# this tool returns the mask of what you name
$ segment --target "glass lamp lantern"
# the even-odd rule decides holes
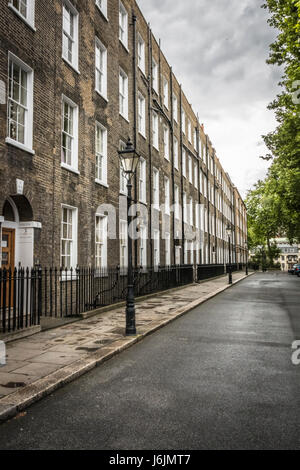
[[[122,150],[118,151],[118,152],[124,175],[129,179],[135,174],[140,158],[133,146],[132,142],[131,141],[129,137],[125,148],[126,149]]]

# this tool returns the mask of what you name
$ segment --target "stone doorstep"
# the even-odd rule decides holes
[[[35,402],[48,395],[57,389],[72,381],[128,348],[137,343],[147,336],[157,331],[186,313],[222,292],[232,286],[228,284],[221,287],[212,293],[190,303],[185,306],[178,309],[176,313],[162,321],[157,321],[150,324],[148,330],[144,325],[145,331],[136,337],[119,339],[108,346],[102,348],[98,351],[90,354],[81,359],[77,360],[71,364],[63,366],[59,369],[45,377],[40,379],[5,397],[0,400],[0,423],[12,418],[19,412],[23,410]],[[248,277],[245,275],[234,281],[232,285],[234,285]],[[250,273],[249,276],[255,273]]]

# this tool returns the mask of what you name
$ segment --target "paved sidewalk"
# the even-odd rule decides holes
[[[113,309],[84,320],[62,326],[53,330],[41,332],[29,337],[7,344],[7,365],[0,368],[0,421],[13,416],[24,409],[32,403],[105,361],[160,328],[222,291],[228,288],[228,277],[219,278],[157,295],[137,303],[136,308],[137,327],[138,337],[128,338],[124,337],[125,323],[124,307]],[[232,274],[234,283],[245,278],[245,274],[241,272]]]

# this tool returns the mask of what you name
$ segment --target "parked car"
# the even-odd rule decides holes
[[[295,269],[297,265],[298,264],[294,264],[292,268],[288,270],[288,273],[291,274],[295,274]]]
[[[289,273],[294,275],[298,275],[300,278],[300,264],[294,264],[292,268],[288,270]]]

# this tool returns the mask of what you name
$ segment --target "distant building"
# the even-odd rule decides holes
[[[287,271],[292,268],[293,264],[300,263],[300,243],[299,245],[293,244],[295,245],[290,245],[287,239],[279,238],[274,240],[276,243],[281,252],[280,256],[276,261],[276,262],[280,263],[282,272],[283,271]]]

